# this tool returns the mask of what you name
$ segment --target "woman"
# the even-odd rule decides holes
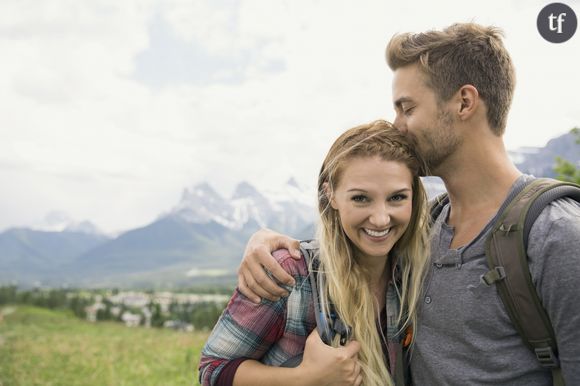
[[[424,171],[422,162],[415,153],[409,140],[385,121],[376,121],[347,131],[334,142],[323,163],[318,182],[318,205],[320,220],[317,232],[319,248],[315,254],[319,263],[318,271],[324,272],[325,279],[318,290],[322,299],[330,299],[341,320],[351,328],[352,339],[359,344],[355,348],[349,343],[356,365],[346,360],[341,365],[353,367],[350,372],[325,372],[320,362],[334,350],[329,347],[326,352],[316,343],[317,334],[309,335],[316,326],[308,276],[313,261],[293,260],[286,250],[275,251],[274,256],[295,279],[296,285],[289,289],[290,295],[273,302],[253,303],[237,290],[215,327],[203,350],[200,365],[200,381],[205,385],[229,384],[240,385],[276,384],[335,384],[336,380],[319,374],[361,374],[345,383],[371,385],[393,385],[393,375],[397,361],[402,361],[395,354],[405,334],[415,324],[417,304],[420,296],[427,255],[427,236],[426,196],[419,177]],[[297,368],[275,368],[302,351],[305,358]],[[319,367],[312,371],[313,362]]]

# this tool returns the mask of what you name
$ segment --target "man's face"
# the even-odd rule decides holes
[[[455,121],[449,103],[437,103],[437,97],[434,91],[426,85],[424,76],[420,71],[417,65],[413,64],[395,70],[393,82],[393,100],[396,113],[394,124],[396,128],[405,133],[411,135],[416,139],[420,152],[431,171],[436,173],[439,168],[457,148],[460,144],[461,140],[456,131],[454,125]]]

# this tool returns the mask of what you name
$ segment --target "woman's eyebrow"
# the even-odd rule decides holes
[[[389,193],[391,194],[395,194],[409,191],[413,190],[410,188],[402,188]],[[353,188],[346,191],[349,192],[359,192],[368,193],[368,191],[363,189],[357,188]]]

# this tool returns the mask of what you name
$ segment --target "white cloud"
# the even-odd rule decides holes
[[[302,183],[313,184],[321,161],[332,140],[344,129],[378,118],[392,118],[390,73],[383,59],[385,44],[394,33],[442,27],[456,21],[474,21],[501,26],[518,70],[518,85],[506,138],[508,148],[543,144],[550,138],[580,124],[580,112],[575,103],[575,91],[580,85],[575,66],[580,56],[580,37],[558,46],[544,42],[535,31],[535,18],[544,2],[512,1],[474,2],[468,6],[458,1],[389,3],[382,1],[259,1],[255,0],[193,1],[54,1],[41,3],[30,1],[0,2],[0,47],[3,59],[0,81],[1,136],[0,149],[0,212],[0,228],[37,222],[52,210],[62,210],[79,220],[88,218],[104,229],[112,231],[144,224],[175,203],[183,187],[200,180],[208,180],[222,193],[228,193],[239,180],[247,179],[262,186],[282,183],[292,174]]]

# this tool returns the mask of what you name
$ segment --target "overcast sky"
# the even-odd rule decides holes
[[[76,220],[91,220],[104,231],[114,232],[146,224],[178,202],[183,188],[206,180],[225,196],[230,195],[236,183],[244,179],[261,187],[281,185],[292,175],[303,185],[313,185],[323,156],[334,139],[347,128],[379,118],[392,119],[391,74],[384,60],[385,44],[394,33],[440,28],[459,21],[473,21],[502,27],[516,67],[518,82],[505,140],[510,150],[523,146],[542,146],[551,138],[580,125],[579,96],[580,31],[567,43],[554,44],[544,41],[536,30],[536,16],[547,1],[514,0],[468,1],[380,1],[216,0],[158,1],[0,0],[0,230],[15,226],[42,226],[48,213],[55,211]],[[579,1],[564,1],[579,14]]]

